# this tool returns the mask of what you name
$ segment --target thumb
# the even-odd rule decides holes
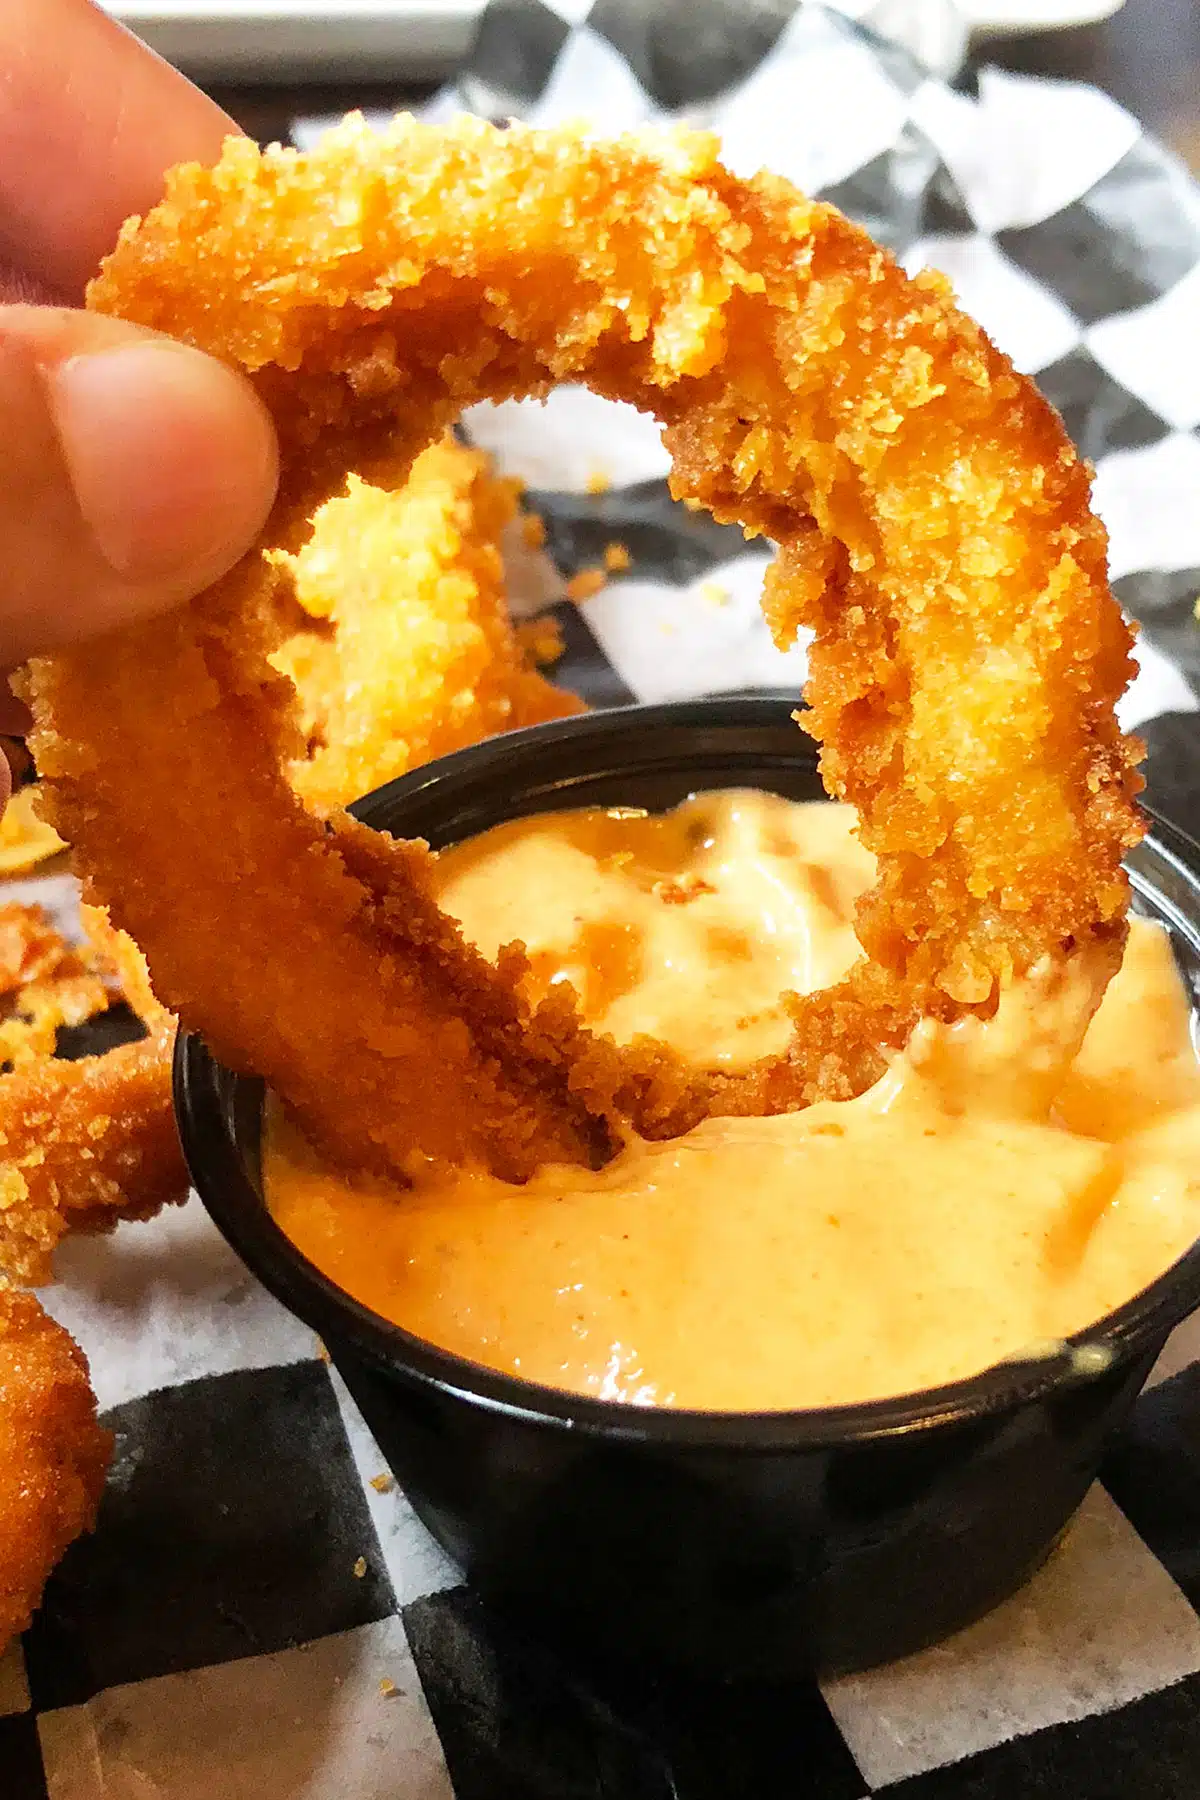
[[[119,320],[77,311],[27,306],[0,307],[0,668],[180,603],[216,580],[248,549],[265,520],[276,490],[277,455],[272,422],[248,382],[203,353]]]

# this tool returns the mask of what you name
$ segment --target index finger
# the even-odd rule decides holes
[[[224,138],[237,129],[226,113],[88,0],[2,0],[0,7],[0,259],[69,301],[77,299],[129,213],[145,211],[161,197],[164,171],[185,160],[216,161]]]

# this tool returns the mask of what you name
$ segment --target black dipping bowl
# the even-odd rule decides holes
[[[1052,1357],[999,1366],[973,1378],[904,1398],[822,1410],[739,1415],[634,1408],[575,1396],[487,1370],[414,1338],[356,1303],[312,1266],[275,1227],[260,1197],[259,1146],[263,1084],[220,1067],[195,1036],[179,1035],[175,1102],[192,1178],[216,1224],[259,1279],[321,1336],[418,1514],[486,1597],[552,1635],[605,1652],[630,1652],[714,1676],[771,1675],[860,1667],[912,1651],[964,1626],[1010,1594],[1043,1560],[1079,1504],[1172,1328],[1200,1303],[1200,1248],[1194,1248],[1151,1287]],[[813,749],[780,700],[755,698],[641,707],[579,716],[484,743],[387,785],[354,808],[367,823],[444,847],[517,815],[616,803],[666,809],[696,790],[747,785],[802,799],[821,796]],[[1200,847],[1160,821],[1129,861],[1141,911],[1169,925],[1191,993],[1200,995]]]

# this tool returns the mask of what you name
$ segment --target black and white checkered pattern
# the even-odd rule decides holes
[[[0,1663],[0,1790],[7,1800],[256,1799],[261,1791],[311,1800],[755,1800],[772,1795],[852,1800],[882,1791],[907,1799],[1195,1800],[1200,1759],[1200,1373],[1190,1360],[1200,1344],[1177,1340],[1062,1548],[1022,1594],[950,1643],[860,1677],[729,1690],[566,1667],[488,1616],[425,1535],[400,1494],[370,1486],[384,1466],[350,1400],[305,1331],[257,1289],[193,1207],[149,1233],[70,1247],[52,1306],[93,1348],[94,1374],[119,1446],[97,1534],[69,1553],[22,1648]]]
[[[49,1305],[88,1347],[99,1394],[120,1446],[97,1534],[69,1554],[23,1647],[0,1663],[0,1800],[423,1800],[853,1800],[882,1791],[902,1800],[1197,1800],[1200,1773],[1200,1323],[1179,1332],[1064,1545],[1023,1593],[953,1641],[887,1668],[837,1681],[721,1690],[566,1668],[484,1615],[398,1493],[371,1484],[384,1465],[349,1397],[304,1329],[261,1291],[192,1205],[166,1220],[67,1248]],[[1152,792],[1164,809],[1200,827],[1200,626],[1192,613],[1200,577],[1200,197],[1188,177],[1112,103],[1093,90],[987,73],[955,90],[931,79],[907,56],[813,7],[793,14],[787,0],[651,8],[633,0],[492,0],[471,69],[433,107],[551,120],[584,112],[610,130],[670,114],[714,125],[737,168],[771,164],[861,219],[913,267],[932,260],[953,274],[965,303],[1048,392],[1097,470],[1097,499],[1110,528],[1117,593],[1147,630],[1143,673],[1128,705],[1152,742]],[[569,645],[560,676],[599,704],[735,688],[799,686],[804,650],[782,657],[770,645],[757,605],[763,560],[733,532],[671,506],[658,432],[637,417],[568,391],[545,408],[478,409],[466,429],[529,481],[555,564],[529,555],[513,579],[532,608],[618,539],[634,567],[581,608],[559,605]]]

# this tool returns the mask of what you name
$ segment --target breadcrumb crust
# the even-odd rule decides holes
[[[29,1624],[48,1574],[74,1539],[93,1525],[112,1448],[112,1435],[99,1425],[85,1357],[64,1329],[48,1317],[33,1295],[17,1291],[0,1279],[0,1649]]]

